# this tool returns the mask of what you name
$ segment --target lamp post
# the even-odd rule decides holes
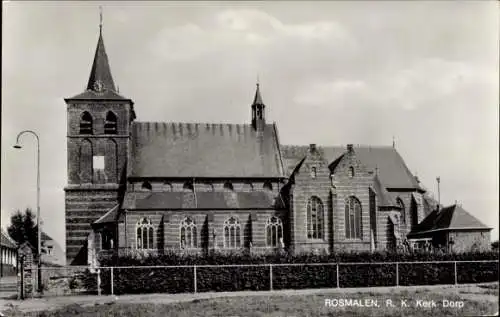
[[[33,135],[36,139],[37,143],[37,197],[36,201],[37,207],[37,262],[38,275],[37,273],[38,279],[38,292],[41,293],[42,289],[41,281],[42,283],[41,274],[41,238],[40,215],[40,146],[39,137],[34,131],[28,130],[24,130],[18,134],[16,139],[16,143],[13,147],[16,149],[21,149],[22,147],[19,142],[21,136],[25,134],[29,134]]]

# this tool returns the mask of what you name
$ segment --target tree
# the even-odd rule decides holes
[[[492,243],[491,244],[493,250],[498,250],[499,248],[499,240],[495,241]]]
[[[10,236],[19,244],[21,244],[27,241],[34,247],[38,246],[37,245],[38,237],[37,232],[37,228],[35,224],[35,216],[31,209],[27,208],[23,214],[19,209],[11,217],[11,223],[7,230]]]

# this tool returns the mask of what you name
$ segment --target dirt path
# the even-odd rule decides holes
[[[322,294],[320,295],[341,293],[343,294],[358,293],[385,294],[389,293],[398,294],[405,292],[417,292],[434,291],[438,290],[443,293],[454,294],[469,300],[488,301],[494,303],[498,302],[498,286],[496,290],[497,295],[491,294],[484,294],[486,289],[475,285],[461,285],[457,286],[451,285],[417,286],[403,287],[383,287],[363,288],[321,289],[290,290],[272,291],[258,291],[227,292],[168,294],[147,294],[143,295],[103,296],[66,296],[28,299],[23,301],[13,300],[0,300],[0,312],[10,309],[16,309],[23,312],[52,310],[73,304],[84,306],[104,305],[116,303],[143,303],[166,304],[189,301],[224,297],[253,296],[289,296]]]

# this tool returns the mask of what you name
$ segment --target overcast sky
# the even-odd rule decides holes
[[[103,34],[113,76],[121,94],[134,100],[139,121],[223,122],[244,123],[250,121],[250,106],[258,75],[269,121],[277,121],[281,143],[333,145],[357,144],[390,145],[394,136],[397,149],[409,167],[430,191],[436,192],[436,176],[441,176],[441,201],[450,205],[457,199],[466,210],[494,229],[492,239],[498,239],[498,143],[499,12],[497,1],[454,2],[396,2],[332,2],[318,2],[181,3],[171,2],[4,2],[2,44],[2,146],[1,195],[2,227],[13,210],[36,206],[35,140],[27,135],[22,140],[25,149],[18,151],[12,149],[17,133],[24,129],[34,129],[41,137],[41,210],[45,230],[64,246],[64,187],[67,181],[66,166],[66,108],[63,98],[81,93],[86,86],[97,41],[99,28],[99,5],[103,5]]]

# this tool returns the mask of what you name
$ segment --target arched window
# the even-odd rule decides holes
[[[231,217],[224,222],[224,248],[239,248],[241,245],[241,231],[240,224],[238,219],[234,217]]]
[[[81,143],[80,147],[80,151],[79,164],[80,172],[79,170],[80,183],[92,183],[93,173],[93,150],[91,141],[85,138]]]
[[[153,243],[154,231],[153,226],[151,222],[152,221],[147,218],[141,218],[137,224],[136,233],[136,237],[137,249],[153,249]]]
[[[183,191],[186,192],[193,192],[194,190],[193,183],[190,181],[188,181],[184,183],[183,187]]]
[[[93,120],[93,119],[90,113],[86,111],[85,110],[82,114],[80,121],[80,134],[93,134],[92,126]]]
[[[282,221],[277,217],[273,216],[268,219],[266,223],[266,245],[269,247],[278,247],[280,244],[282,237],[283,239],[283,234]]]
[[[104,127],[104,133],[107,134],[117,134],[117,118],[115,114],[113,112],[109,111],[108,111],[105,122]]]
[[[229,191],[233,191],[234,189],[232,183],[228,181],[229,182],[225,182],[223,186],[224,190]]]
[[[323,222],[324,214],[323,205],[321,201],[318,197],[312,196],[309,200],[307,204],[307,235],[309,239],[323,239]]]
[[[266,181],[265,183],[264,181],[263,188],[265,190],[272,191],[273,189],[272,183],[270,181]]]
[[[152,186],[150,182],[146,181],[145,180],[142,184],[141,189],[145,191],[150,191],[152,190]]]
[[[400,223],[402,224],[406,224],[406,213],[404,204],[401,198],[397,198],[397,205],[401,208],[400,213]]]
[[[190,248],[197,248],[197,228],[195,223],[191,218],[187,217],[181,222],[180,227],[180,245],[181,249]]]
[[[311,170],[311,178],[316,178],[317,173],[316,168],[317,167],[312,167]]]
[[[361,204],[357,198],[352,196],[346,200],[345,205],[345,223],[346,239],[362,239],[362,223],[361,214],[362,216]]]
[[[354,167],[350,166],[349,169],[349,177],[352,177],[350,178],[354,177],[355,173],[354,171]]]

